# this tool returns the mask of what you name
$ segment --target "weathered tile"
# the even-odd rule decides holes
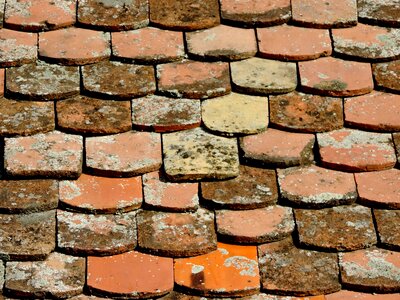
[[[400,27],[400,7],[397,0],[383,0],[379,1],[373,0],[358,0],[358,16],[361,21],[368,23],[391,27]]]
[[[287,294],[299,296],[317,295],[335,292],[341,289],[339,281],[339,270],[337,262],[337,254],[333,253],[328,253],[299,249],[293,245],[291,237],[282,241],[261,245],[258,248],[262,287],[265,291],[282,294]]]
[[[167,177],[174,180],[221,179],[236,177],[239,173],[239,161],[237,143],[236,139],[221,137],[210,134],[200,128],[197,128],[163,135],[163,143],[164,167]]]
[[[257,29],[257,35],[259,42],[259,46],[260,56],[273,59],[296,60],[306,60],[315,59],[322,56],[329,56],[332,52],[331,42],[328,30],[312,29],[283,25],[281,26],[277,26]],[[307,39],[307,43],[303,42]]]
[[[253,163],[260,163],[268,166],[287,167],[297,165],[310,164],[313,160],[313,149],[315,138],[313,134],[305,134],[286,132],[270,128],[262,133],[242,138],[240,142],[240,146],[243,153],[243,158],[247,161]]]
[[[254,246],[241,246],[218,243],[218,249],[210,253],[195,257],[176,259],[174,264],[175,278],[175,283],[180,287],[191,292],[209,297],[232,296],[236,297],[241,296],[251,295],[255,293],[259,290],[260,282],[257,258],[257,248]]]
[[[136,62],[153,63],[161,63],[173,61],[180,59],[185,55],[183,36],[184,35],[180,32],[164,30],[153,27],[147,27],[131,31],[118,32],[112,33],[112,50],[113,56],[118,57],[119,59]]]
[[[194,256],[204,254],[216,249],[217,245],[217,240],[214,225],[214,214],[204,209],[199,209],[193,213],[155,212],[157,211],[142,211],[137,214],[138,237],[138,246],[158,255],[176,257]]]
[[[27,137],[5,138],[4,162],[5,170],[8,175],[15,176],[30,176],[61,177],[74,178],[79,176],[82,170],[83,145],[81,136],[67,134],[57,131],[53,131],[48,133],[42,133]]]
[[[254,94],[273,94],[286,93],[295,90],[297,82],[296,64],[292,63],[278,61],[259,58],[251,58],[249,59],[231,63],[231,72],[233,87],[240,92]]]
[[[118,0],[108,1],[86,0],[79,0],[78,3],[77,12],[78,22],[87,26],[95,27],[97,29],[108,31],[112,31],[127,30],[147,26],[149,22],[148,16],[149,10],[147,0]]]
[[[73,25],[76,19],[76,0],[61,0],[57,1],[49,0],[7,0],[5,12],[5,23],[8,28],[25,31],[35,31],[52,30]]]
[[[173,277],[173,260],[169,258],[150,255],[134,251],[130,251],[123,254],[105,257],[95,257],[89,256],[87,260],[87,286],[90,291],[97,294],[114,297],[127,297],[131,298],[156,297],[167,293],[173,289],[174,280]]]
[[[0,69],[0,96],[2,97],[4,94],[5,77],[5,69]]]
[[[311,61],[299,63],[299,69],[301,81],[301,88],[306,92],[324,95],[341,97],[342,96],[353,96],[365,94],[371,92],[374,86],[372,78],[372,74],[370,64],[366,63],[350,61],[346,61],[331,57],[327,57]]]
[[[18,296],[33,298],[46,298],[50,297],[65,298],[77,295],[82,293],[85,282],[85,258],[70,256],[54,252],[47,257],[45,261],[25,262],[6,262],[5,290]]]
[[[341,291],[327,295],[325,295],[326,300],[340,300],[344,299],[351,300],[394,300],[399,299],[400,295],[400,294],[373,294],[358,292],[343,290],[341,290]]]
[[[1,238],[0,251],[0,257],[5,260],[30,260],[43,259],[54,250],[56,242],[55,240],[56,228],[55,210],[28,214],[0,214],[0,234]]]
[[[161,139],[159,134],[155,133],[129,131],[125,133],[100,137],[92,137],[86,138],[86,166],[92,172],[101,175],[123,177],[129,176],[130,177],[157,170],[161,167],[162,160],[161,145]]]
[[[317,210],[295,209],[295,216],[298,233],[300,245],[307,247],[337,251],[351,251],[366,248],[376,244],[377,240],[372,217],[371,209],[358,205],[345,205],[341,206]]]
[[[51,131],[55,129],[55,123],[54,102],[48,102],[16,101],[3,98],[0,98],[0,105],[1,109],[0,114],[0,136],[29,135]]]
[[[255,295],[251,297],[247,298],[250,300],[326,300],[324,295],[313,296],[305,297],[301,297],[285,296],[281,296],[269,294],[261,293],[262,294]]]
[[[356,180],[360,203],[377,207],[389,209],[400,209],[400,170],[395,169],[376,172],[371,172],[355,174],[355,180]]]
[[[28,63],[34,62],[37,57],[37,34],[20,32],[7,29],[0,29],[0,50],[2,55],[0,57],[0,66],[5,67],[16,66]]]
[[[392,135],[396,151],[398,163],[400,163],[400,133],[393,133]]]
[[[229,67],[227,63],[219,62],[211,63],[191,61],[183,61],[174,63],[159,65],[157,67],[158,88],[161,93],[173,97],[200,98],[202,99],[220,96],[227,94],[231,91],[229,72]]]
[[[392,61],[391,62],[374,64],[373,63],[372,67],[374,78],[378,87],[392,92],[399,93],[400,91],[400,60]]]
[[[270,122],[279,128],[288,129],[296,131],[309,133],[330,131],[343,127],[343,109],[342,100],[338,98],[326,97],[315,95],[304,94],[299,92],[293,92],[288,94],[273,96],[269,96],[270,114]]]
[[[173,183],[166,180],[160,172],[152,172],[143,175],[143,188],[145,204],[152,208],[159,210],[178,211],[188,211],[197,209],[199,204],[198,189],[198,183]]]
[[[203,1],[189,0],[176,1],[170,0],[149,0],[150,8],[150,21],[154,24],[162,28],[168,28],[178,30],[194,30],[212,27],[218,25],[220,21],[219,14],[219,5],[218,0],[207,0]]]
[[[218,208],[235,209],[252,209],[264,207],[273,204],[277,203],[278,195],[275,170],[271,170],[240,165],[239,169],[240,173],[239,176],[233,179],[221,181],[205,181],[201,182],[201,195],[204,202]]]
[[[339,254],[339,262],[341,274],[342,285],[347,288],[371,292],[379,292],[381,293],[396,292],[400,291],[400,253],[376,248],[369,248],[371,249],[361,250]]]
[[[106,300],[109,298],[104,298],[91,295],[90,296],[82,294],[77,296],[75,296],[67,299],[72,300]]]
[[[4,27],[3,26],[4,15],[5,7],[5,0],[0,0],[0,28]],[[1,283],[0,286],[4,285],[0,282]]]
[[[68,132],[86,134],[113,134],[128,131],[132,129],[131,114],[131,107],[129,101],[117,101],[96,99],[83,96],[78,96],[71,99],[56,102],[57,119],[58,127]]]
[[[0,266],[0,286],[2,290],[3,288],[5,276],[5,268],[3,263],[1,263]],[[0,295],[1,298],[3,296],[1,295]],[[0,1],[1,3],[1,0]]]
[[[75,67],[52,65],[41,62],[37,62],[36,64],[29,64],[17,67],[7,69],[6,74],[6,93],[18,98],[25,98],[43,100],[56,100],[66,98],[78,94],[80,89],[79,86],[80,82],[79,73],[79,69]]]
[[[380,243],[386,247],[399,251],[400,249],[400,229],[398,225],[398,220],[400,220],[400,210],[386,210],[374,209],[373,211],[375,218],[377,226],[377,231]]]
[[[346,128],[325,133],[318,133],[317,138],[320,156],[322,165],[327,166],[331,168],[349,171],[374,171],[388,169],[392,168],[396,162],[396,155],[393,147],[392,136],[389,134],[368,132],[351,129]]]
[[[293,218],[293,213],[291,208],[277,205],[278,206],[272,206],[250,210],[224,210],[216,211],[216,218],[217,232],[220,238],[235,243],[266,243],[281,240],[288,236],[293,232],[295,225]]]
[[[304,207],[308,207],[319,208],[333,206],[343,204],[352,204],[357,198],[357,194],[356,185],[352,174],[326,169],[316,166],[299,167],[278,170],[278,181],[282,198],[294,204]]]
[[[183,130],[199,127],[201,123],[201,108],[199,100],[176,98],[168,98],[163,96],[153,95],[149,95],[149,96],[132,100],[132,120],[134,127],[143,130],[147,130],[151,129],[157,132],[163,132]]]
[[[224,135],[243,134],[255,134],[266,130],[269,122],[268,113],[268,97],[250,96],[241,94],[231,93],[229,95],[213,99],[206,100],[202,102],[202,120],[205,126],[210,130]]]

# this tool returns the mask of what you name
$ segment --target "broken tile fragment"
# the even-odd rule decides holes
[[[400,27],[400,7],[397,0],[385,0],[381,1],[371,0],[358,0],[358,16],[361,21],[366,23],[377,24],[382,26],[393,27]]]
[[[197,128],[188,130],[165,134],[163,136],[163,157],[164,167],[167,177],[174,180],[188,180],[211,179],[225,179],[235,177],[239,174],[239,161],[237,143],[236,139],[216,136],[208,133],[200,128]]]
[[[218,243],[218,249],[210,253],[194,257],[177,259],[176,258],[174,266],[175,276],[175,283],[180,287],[191,292],[210,297],[224,297],[231,296],[235,297],[251,295],[255,293],[259,290],[260,280],[257,259],[257,248],[254,246],[241,246]]]
[[[400,295],[400,294],[374,294],[358,292],[351,291],[345,290],[341,290],[341,291],[327,295],[325,295],[325,299],[328,300],[340,300],[344,299],[351,300],[395,300],[399,299]]]
[[[372,67],[374,78],[378,87],[395,93],[400,93],[400,60],[395,60],[395,61],[373,64]]]
[[[138,237],[138,243],[139,247],[158,255],[176,257],[183,257],[200,255],[216,249],[217,245],[217,240],[214,227],[214,214],[204,209],[199,209],[195,212],[191,213],[159,212],[155,211],[142,211],[137,214]]]
[[[20,65],[30,63],[35,61],[37,57],[37,34],[20,32],[7,29],[0,29],[0,50],[2,55],[0,57],[0,66],[3,67],[19,66]]]
[[[379,242],[386,247],[395,250],[400,250],[400,229],[397,225],[400,218],[400,210],[388,210],[374,209],[373,211],[375,218],[377,226],[377,233],[379,238]]]

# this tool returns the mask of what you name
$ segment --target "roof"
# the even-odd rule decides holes
[[[0,191],[0,298],[67,298],[74,299],[135,298],[188,299],[231,297],[268,300],[340,300],[400,300],[400,2],[396,0],[189,0],[0,0],[0,147],[4,160],[1,170]]]

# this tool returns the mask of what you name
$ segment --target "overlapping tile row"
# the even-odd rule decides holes
[[[126,298],[193,299],[226,297],[273,300],[400,299],[400,45],[400,3],[396,0],[291,0],[186,0],[182,1],[158,0],[61,0],[0,0],[0,142],[2,157],[0,187],[0,298],[56,298],[87,299]]]

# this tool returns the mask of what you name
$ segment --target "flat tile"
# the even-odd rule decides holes
[[[386,247],[397,251],[400,250],[400,233],[399,226],[397,226],[398,221],[400,218],[400,210],[388,210],[374,209],[373,211],[375,218],[377,226],[377,232],[379,239],[380,243]]]
[[[400,91],[400,60],[396,60],[391,62],[374,64],[372,65],[373,75],[377,85],[380,88],[386,90],[390,92],[399,93]]]
[[[37,34],[20,32],[12,30],[6,29],[0,29],[0,50],[2,54],[0,58],[0,67],[6,67],[17,66],[33,62],[37,59]]]
[[[397,0],[382,0],[378,1],[372,0],[358,0],[358,16],[361,21],[366,23],[377,24],[382,26],[395,27],[400,27],[400,7]]]

